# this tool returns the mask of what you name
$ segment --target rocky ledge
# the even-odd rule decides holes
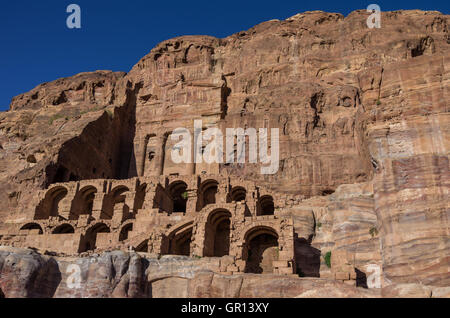
[[[178,256],[165,256],[161,258],[155,258],[143,253],[113,251],[80,258],[43,255],[34,250],[0,247],[0,296],[8,298],[71,298],[153,298],[180,297],[199,298],[203,297],[222,298],[237,298],[324,297],[352,298],[383,297],[450,297],[450,287],[433,287],[416,284],[392,285],[382,289],[367,289],[350,286],[338,281],[318,278],[303,278],[292,276],[244,274],[228,276],[214,273],[220,266],[221,258],[193,258]]]

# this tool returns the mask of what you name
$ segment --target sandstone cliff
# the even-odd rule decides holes
[[[281,192],[301,195],[306,200],[285,213],[293,216],[296,228],[305,223],[311,230],[296,233],[296,258],[305,276],[317,277],[320,270],[327,271],[323,255],[330,250],[333,264],[329,274],[346,273],[346,265],[362,269],[369,264],[382,265],[383,285],[410,283],[444,287],[450,285],[449,199],[449,133],[450,36],[448,32],[448,15],[417,10],[382,13],[382,29],[367,29],[367,11],[356,11],[345,17],[339,14],[320,12],[302,13],[283,21],[273,20],[223,39],[206,36],[189,36],[172,39],[161,43],[137,63],[128,74],[102,71],[86,73],[44,84],[12,100],[10,111],[0,114],[0,220],[4,225],[17,223],[32,209],[34,192],[56,182],[104,178],[117,179],[148,175],[158,171],[168,175],[181,169],[181,173],[227,173],[248,178]],[[258,165],[197,167],[178,167],[157,158],[151,163],[145,159],[149,149],[161,147],[160,140],[154,137],[178,127],[192,127],[193,119],[201,119],[207,125],[223,127],[271,127],[280,129],[280,171],[274,176],[260,176]],[[391,295],[401,293],[392,286]],[[173,145],[167,144],[164,149],[161,155]]]

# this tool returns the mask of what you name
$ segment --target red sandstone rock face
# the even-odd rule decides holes
[[[365,11],[356,11],[347,16],[321,12],[302,13],[284,21],[269,21],[224,39],[202,36],[181,37],[160,43],[127,74],[106,72],[87,73],[45,84],[13,99],[10,112],[0,113],[0,221],[20,222],[36,190],[55,182],[80,179],[121,178],[155,174],[227,173],[244,176],[279,191],[300,194],[309,199],[287,213],[293,216],[297,231],[296,258],[306,276],[316,276],[325,269],[323,254],[331,250],[333,264],[328,275],[343,275],[349,265],[362,268],[370,264],[382,265],[383,286],[398,283],[418,283],[436,286],[450,286],[449,205],[449,100],[450,65],[448,16],[437,12],[401,11],[382,13],[382,29],[367,29]],[[201,119],[205,125],[217,125],[222,128],[237,127],[280,128],[280,170],[275,176],[260,176],[258,165],[232,166],[176,166],[167,158],[159,160],[172,144],[161,144],[161,136],[178,127],[192,128],[194,119]],[[152,163],[148,162],[147,153],[154,150],[156,157]],[[403,295],[399,288],[388,290],[389,295]],[[176,277],[169,285],[182,283]]]

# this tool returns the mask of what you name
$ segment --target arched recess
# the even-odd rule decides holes
[[[97,234],[100,233],[110,233],[110,229],[106,224],[102,223],[97,223],[87,230],[85,235],[81,238],[80,244],[79,253],[85,252],[87,251],[94,250],[98,247],[96,246],[97,240]]]
[[[126,198],[126,194],[129,190],[129,188],[125,186],[121,185],[116,187],[110,191],[109,195],[106,195],[104,199],[102,212],[99,219],[107,220],[113,218],[115,209],[118,208],[120,209],[120,212],[123,212],[123,216],[122,220],[125,220],[127,215],[129,211],[129,207],[125,204]]]
[[[0,299],[1,299],[4,298],[2,299],[6,298],[4,293],[3,292],[1,288],[0,289]]]
[[[149,248],[148,243],[149,239],[145,240],[138,245],[136,246],[135,251],[138,252],[147,253]]]
[[[68,191],[65,187],[61,186],[57,186],[49,190],[46,194],[44,198],[41,202],[36,209],[34,220],[42,220],[47,219],[51,217],[55,217],[59,215],[59,205],[61,201],[67,196]]]
[[[71,234],[75,233],[75,230],[73,226],[69,224],[63,224],[55,228],[52,232],[52,234]]]
[[[221,257],[229,254],[230,246],[230,233],[231,219],[232,215],[228,210],[222,209],[218,209],[211,212],[208,217],[205,227],[205,237],[204,244],[203,255],[207,257]]]
[[[39,235],[43,234],[43,232],[42,228],[39,224],[35,223],[28,223],[20,228],[20,233],[27,234],[33,233],[34,234],[39,234]]]
[[[93,186],[85,186],[77,192],[72,203],[70,218],[72,220],[77,220],[80,215],[92,215],[93,210],[93,206],[97,189]]]
[[[162,254],[173,255],[177,255],[190,256],[191,252],[191,246],[193,231],[193,221],[189,221],[182,224],[174,226],[171,231],[167,233],[165,238],[162,242],[161,251]]]
[[[188,187],[186,183],[182,181],[175,181],[169,185],[169,190],[173,203],[173,212],[179,212],[186,213],[187,197],[187,189]]]
[[[267,215],[274,215],[275,210],[273,197],[269,195],[266,195],[261,197],[258,201],[257,208],[257,214],[258,216]]]
[[[229,198],[231,202],[239,202],[244,201],[246,200],[247,192],[245,188],[240,186],[235,186],[237,187],[232,187],[232,189],[229,195]]]
[[[260,227],[256,227],[248,231],[245,236],[245,240],[243,248],[243,258],[246,262],[245,273],[251,273],[262,274],[273,273],[273,261],[277,261],[279,252],[278,245],[278,234],[273,228],[261,226]]]
[[[130,233],[133,229],[133,223],[129,223],[125,225],[124,225],[121,230],[119,236],[119,241],[124,241],[128,239],[129,237],[129,231]]]
[[[200,186],[198,190],[197,208],[197,212],[201,210],[206,206],[210,204],[215,204],[216,202],[216,195],[218,191],[218,187],[219,183],[215,180],[205,180]]]

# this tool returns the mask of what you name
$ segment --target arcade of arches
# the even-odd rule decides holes
[[[143,177],[126,180],[103,180],[81,181],[56,184],[37,195],[35,209],[23,223],[14,230],[15,240],[26,246],[49,250],[67,255],[112,249],[134,250],[155,255],[178,255],[202,257],[230,257],[234,261],[222,269],[226,273],[240,272],[292,274],[295,270],[293,250],[294,234],[292,219],[279,218],[278,212],[286,206],[290,199],[272,192],[246,180],[220,176],[191,176],[181,177],[176,175],[168,177]]]

